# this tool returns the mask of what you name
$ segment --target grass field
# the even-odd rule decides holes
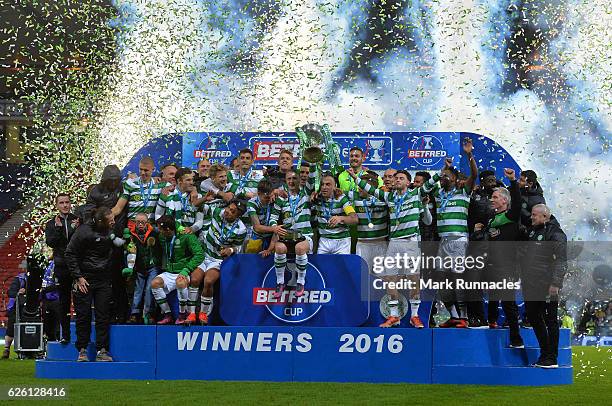
[[[268,405],[305,404],[359,404],[374,403],[411,405],[432,404],[449,405],[458,404],[481,405],[505,405],[522,406],[526,404],[546,405],[551,404],[602,405],[611,404],[612,394],[612,348],[573,347],[574,385],[550,387],[525,387],[461,385],[368,384],[310,383],[211,382],[207,381],[132,381],[50,380],[34,378],[34,361],[13,359],[0,361],[0,385],[4,388],[14,385],[25,386],[63,386],[68,388],[68,403],[139,404],[188,404],[196,401],[206,404],[263,404]]]

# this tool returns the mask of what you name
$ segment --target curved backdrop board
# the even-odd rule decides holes
[[[426,170],[435,171],[443,168],[445,157],[453,157],[462,172],[469,173],[469,165],[466,157],[462,155],[461,145],[465,137],[472,137],[479,170],[493,169],[499,179],[503,179],[503,169],[507,167],[520,170],[512,156],[501,146],[488,137],[477,134],[462,132],[333,132],[333,138],[340,146],[342,162],[347,166],[350,147],[357,146],[366,152],[365,166],[371,169],[381,171],[391,167],[412,170]],[[254,151],[256,167],[270,166],[275,165],[279,152],[284,148],[294,151],[297,158],[298,142],[294,132],[189,132],[180,134],[168,134],[150,141],[138,151],[125,167],[124,172],[137,172],[139,159],[145,156],[152,156],[158,167],[171,162],[195,169],[198,161],[203,157],[208,157],[211,161],[229,164],[242,148],[249,147]]]

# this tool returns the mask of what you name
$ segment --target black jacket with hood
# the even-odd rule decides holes
[[[543,195],[543,191],[541,187],[538,182],[535,182],[534,186],[530,188],[520,188],[521,196],[521,225],[525,227],[530,227],[532,223],[531,222],[531,211],[533,207],[538,204],[546,204],[546,201]]]
[[[87,201],[84,210],[85,215],[84,222],[89,222],[91,218],[91,211],[96,208],[103,206],[110,208],[114,207],[119,199],[122,191],[121,178],[121,173],[119,169],[116,165],[109,165],[104,168],[101,178],[100,183],[94,186],[87,197]],[[115,226],[113,230],[114,234],[119,236],[122,235],[123,231],[127,222],[127,204],[126,207],[119,216],[115,217]],[[114,182],[115,188],[110,187]]]
[[[111,253],[113,249],[113,244],[109,236],[110,232],[106,233],[98,231],[93,221],[79,227],[71,239],[65,252],[65,258],[72,276],[75,279],[82,277],[89,281],[92,280],[102,281],[111,279],[112,274],[110,266]]]

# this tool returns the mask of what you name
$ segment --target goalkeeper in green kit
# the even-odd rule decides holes
[[[161,265],[162,273],[153,279],[151,286],[154,298],[160,307],[163,317],[157,324],[165,325],[174,322],[167,302],[166,295],[176,289],[178,294],[180,312],[175,324],[184,324],[186,317],[189,281],[191,272],[204,260],[204,254],[200,243],[194,234],[177,233],[175,220],[172,216],[164,215],[158,219],[159,235],[160,244],[162,248],[162,261]]]

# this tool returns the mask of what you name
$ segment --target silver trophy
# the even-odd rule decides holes
[[[381,162],[382,158],[379,151],[381,150],[385,143],[385,139],[377,139],[373,140],[368,140],[368,146],[373,150],[373,154],[371,159],[369,160],[372,162]]]
[[[321,169],[325,161],[329,162],[330,170],[334,176],[339,175],[344,169],[342,166],[340,158],[340,149],[337,144],[333,141],[328,124],[320,125],[311,123],[296,128],[296,134],[300,144],[298,164],[298,171],[303,160],[316,166],[316,172],[315,191],[319,191]]]
[[[218,136],[209,135],[208,138],[209,141],[209,145],[207,149],[211,150],[215,150],[219,147],[217,147],[217,142],[219,138]]]

